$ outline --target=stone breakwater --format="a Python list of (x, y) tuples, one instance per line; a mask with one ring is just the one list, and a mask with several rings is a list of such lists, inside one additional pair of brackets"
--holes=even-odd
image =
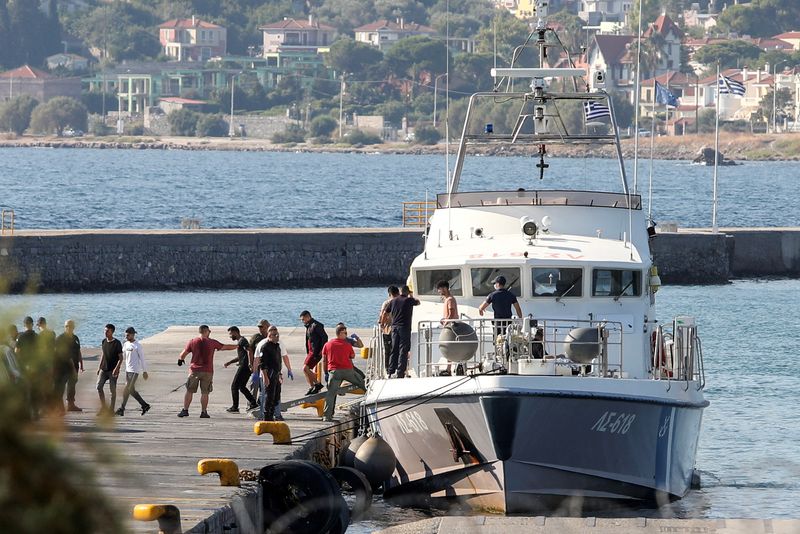
[[(0, 282), (8, 283), (11, 291), (82, 291), (91, 292), (133, 289), (348, 287), (405, 283), (412, 260), (424, 249), (420, 229), (309, 229), (143, 231), (107, 230), (21, 232), (14, 236), (0, 238)], [(725, 283), (736, 276), (800, 276), (800, 229), (738, 229), (723, 229), (717, 235), (707, 231), (686, 231), (659, 234), (652, 242), (654, 256), (663, 282), (669, 284), (706, 284)]]

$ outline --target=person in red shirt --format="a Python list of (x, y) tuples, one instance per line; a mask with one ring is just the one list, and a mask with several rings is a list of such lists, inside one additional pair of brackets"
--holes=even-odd
[(178, 366), (184, 365), (187, 354), (192, 354), (188, 378), (186, 384), (186, 391), (183, 408), (179, 413), (177, 417), (186, 417), (190, 414), (188, 410), (192, 400), (193, 394), (197, 392), (199, 386), (201, 393), (201, 418), (209, 418), (207, 410), (209, 395), (212, 390), (213, 368), (213, 360), (216, 350), (237, 350), (237, 344), (224, 344), (210, 337), (210, 328), (206, 325), (200, 325), (199, 330), (199, 335), (188, 342), (185, 348), (179, 356)]
[(324, 421), (332, 421), (336, 398), (341, 382), (346, 381), (361, 389), (367, 390), (364, 381), (361, 375), (356, 372), (353, 363), (355, 355), (353, 347), (348, 341), (347, 327), (343, 324), (336, 327), (336, 338), (327, 342), (322, 349), (322, 362), (325, 372), (328, 391), (325, 398)]

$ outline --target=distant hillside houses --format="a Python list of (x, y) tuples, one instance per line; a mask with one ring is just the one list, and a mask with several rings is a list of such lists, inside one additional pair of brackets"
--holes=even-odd
[(173, 19), (159, 25), (159, 39), (165, 55), (177, 61), (205, 61), (213, 57), (225, 55), (227, 50), (227, 32), (225, 28), (192, 16), (192, 19)]
[(355, 28), (354, 31), (356, 41), (368, 44), (384, 51), (391, 47), (400, 40), (408, 37), (420, 35), (430, 37), (434, 37), (438, 34), (434, 29), (414, 22), (405, 22), (403, 18), (399, 18), (395, 21), (385, 20), (381, 20)]

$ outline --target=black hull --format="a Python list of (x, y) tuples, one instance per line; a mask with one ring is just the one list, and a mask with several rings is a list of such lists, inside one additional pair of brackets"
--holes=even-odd
[(586, 505), (611, 501), (662, 501), (682, 497), (690, 488), (704, 403), (660, 402), (649, 399), (603, 397), (596, 394), (495, 394), (442, 397), (392, 416), (394, 408), (381, 413), (375, 426), (394, 450), (398, 460), (397, 470), (386, 484), (386, 498), (418, 506), (449, 506), (454, 500), (480, 510), (499, 513), (528, 513), (562, 507), (565, 501)]

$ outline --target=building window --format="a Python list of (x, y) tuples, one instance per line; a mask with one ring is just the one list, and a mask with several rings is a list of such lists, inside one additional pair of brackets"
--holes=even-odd
[(582, 297), (582, 269), (578, 268), (532, 268), (532, 278), (533, 282), (532, 293), (533, 297)]
[(284, 44), (289, 45), (299, 45), (300, 43), (300, 38), (298, 33), (286, 33), (284, 36)]
[(506, 278), (506, 287), (510, 292), (516, 296), (521, 296), (520, 279), (520, 269), (507, 267), (489, 267), (487, 268), (474, 268), (470, 270), (473, 296), (487, 296), (494, 290), (493, 281), (496, 277), (501, 275)]
[(417, 282), (415, 290), (416, 294), (421, 295), (438, 295), (436, 285), (439, 281), (444, 280), (449, 282), (451, 293), (455, 296), (462, 296), (461, 273), (460, 269), (456, 268), (445, 269), (425, 270), (420, 270), (416, 271), (416, 280)]
[(641, 296), (641, 284), (642, 272), (637, 270), (605, 269), (594, 269), (593, 273), (592, 288), (592, 296), (597, 297), (612, 297), (616, 298), (626, 296)]

